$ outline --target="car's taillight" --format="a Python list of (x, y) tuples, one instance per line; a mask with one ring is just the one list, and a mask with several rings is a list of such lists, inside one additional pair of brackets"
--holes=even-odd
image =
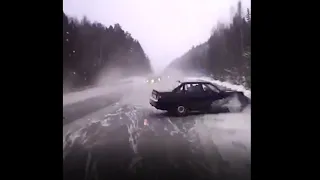
[(153, 93), (152, 96), (154, 99), (158, 99), (156, 94)]

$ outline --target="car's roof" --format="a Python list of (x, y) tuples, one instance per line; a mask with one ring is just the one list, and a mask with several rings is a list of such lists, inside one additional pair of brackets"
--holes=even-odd
[(204, 80), (193, 80), (191, 81), (181, 81), (180, 80), (181, 84), (185, 84), (198, 83), (212, 83)]

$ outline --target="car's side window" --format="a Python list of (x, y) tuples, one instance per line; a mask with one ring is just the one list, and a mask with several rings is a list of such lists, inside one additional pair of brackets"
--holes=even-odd
[(202, 84), (196, 83), (197, 84), (193, 84), (193, 86), (194, 92), (201, 93), (203, 93), (203, 89)]
[(202, 88), (201, 84), (197, 83), (194, 83), (190, 84), (186, 84), (185, 88), (186, 90), (186, 92), (191, 93), (199, 93), (203, 92), (203, 88)]
[(188, 92), (192, 92), (192, 89), (191, 84), (185, 84), (185, 91)]

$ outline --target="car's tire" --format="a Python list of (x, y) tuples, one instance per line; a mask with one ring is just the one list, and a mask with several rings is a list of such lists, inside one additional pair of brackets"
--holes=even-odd
[(175, 110), (175, 114), (178, 116), (183, 116), (187, 115), (188, 111), (188, 110), (185, 106), (181, 105), (177, 105), (179, 106), (176, 106)]

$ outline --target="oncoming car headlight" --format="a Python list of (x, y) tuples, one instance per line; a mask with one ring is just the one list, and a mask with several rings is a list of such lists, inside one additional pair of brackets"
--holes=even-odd
[(145, 80), (147, 81), (144, 81), (149, 84), (152, 84), (157, 83), (161, 81), (161, 77), (157, 77), (153, 78), (149, 78)]

